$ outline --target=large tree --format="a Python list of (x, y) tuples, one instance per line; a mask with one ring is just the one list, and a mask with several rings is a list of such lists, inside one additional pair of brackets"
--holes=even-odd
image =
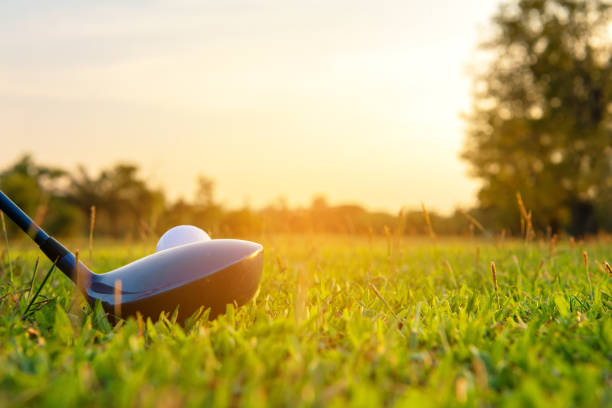
[(159, 214), (163, 211), (165, 204), (164, 193), (160, 190), (151, 189), (145, 180), (139, 177), (137, 165), (120, 163), (109, 169), (101, 171), (97, 177), (91, 177), (84, 167), (80, 167), (78, 173), (71, 176), (71, 183), (69, 188), (68, 197), (85, 214), (89, 215), (91, 206), (96, 206), (96, 230), (102, 234), (118, 237), (137, 237), (153, 233)]
[(568, 230), (572, 234), (588, 233), (610, 224), (612, 217), (608, 212), (612, 196), (612, 139), (610, 130), (612, 109), (612, 65), (609, 32), (611, 7), (608, 2), (597, 0), (519, 0), (503, 4), (493, 19), (493, 32), (490, 39), (481, 45), (487, 58), (485, 68), (475, 73), (473, 108), (467, 116), (468, 134), (462, 157), (470, 163), (473, 175), (483, 182), (477, 197), (484, 216), (496, 226), (517, 230), (519, 215), (515, 196), (520, 192), (527, 207), (533, 211), (533, 219), (536, 227)]

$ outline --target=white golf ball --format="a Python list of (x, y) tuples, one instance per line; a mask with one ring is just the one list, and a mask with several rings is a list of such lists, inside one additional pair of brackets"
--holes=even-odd
[(208, 234), (203, 230), (197, 227), (190, 225), (180, 225), (170, 229), (162, 235), (156, 246), (156, 252), (182, 245), (202, 241), (207, 241), (211, 240)]

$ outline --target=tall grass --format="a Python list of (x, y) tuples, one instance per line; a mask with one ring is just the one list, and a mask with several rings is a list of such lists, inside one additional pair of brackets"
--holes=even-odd
[(96, 217), (96, 206), (92, 205), (90, 208), (90, 214), (89, 235), (89, 260), (93, 265), (93, 242), (94, 232)]
[(421, 203), (422, 211), (427, 227), (427, 231), (430, 237), (431, 238), (435, 240), (436, 238), (436, 234), (433, 227), (429, 214), (426, 208), (424, 203)]
[(4, 213), (0, 211), (0, 220), (2, 224), (2, 229), (5, 242), (5, 248), (8, 266), (10, 275), (10, 282), (14, 281), (13, 280), (13, 273), (12, 264), (10, 256), (10, 251), (9, 247), (8, 234), (6, 226), (5, 218), (4, 217)]

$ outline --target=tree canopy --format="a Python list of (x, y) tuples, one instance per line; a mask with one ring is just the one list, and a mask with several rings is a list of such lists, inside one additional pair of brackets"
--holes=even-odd
[(598, 228), (612, 228), (608, 208), (612, 200), (612, 138), (611, 134), (612, 92), (611, 84), (612, 65), (609, 33), (611, 4), (601, 0), (519, 0), (503, 4), (493, 19), (493, 35), (480, 46), (488, 61), (485, 67), (474, 75), (473, 108), (467, 116), (468, 132), (462, 156), (471, 166), (471, 173), (483, 183), (477, 196), (485, 225), (518, 229), (519, 210), (516, 204), (516, 193), (520, 192), (526, 206), (533, 211), (533, 223), (538, 229), (566, 230), (572, 234), (594, 233)]

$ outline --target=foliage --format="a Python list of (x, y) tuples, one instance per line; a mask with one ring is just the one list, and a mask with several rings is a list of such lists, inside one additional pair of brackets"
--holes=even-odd
[[(612, 282), (601, 264), (612, 257), (610, 242), (579, 243), (478, 241), (420, 241), (401, 239), (306, 236), (261, 236), (267, 252), (261, 290), (251, 302), (237, 310), (230, 306), (226, 314), (216, 320), (193, 319), (182, 328), (166, 316), (157, 323), (131, 318), (112, 328), (100, 307), (92, 310), (75, 300), (71, 282), (58, 274), (42, 290), (43, 299), (52, 299), (26, 320), (20, 319), (28, 298), (35, 253), (32, 249), (10, 248), (19, 257), (14, 264), (15, 278), (11, 282), (4, 263), (0, 281), (0, 405), (67, 406), (345, 406), (608, 406), (612, 405)], [(109, 270), (150, 252), (154, 245), (123, 246), (116, 244), (96, 245), (94, 269)], [(490, 261), (496, 264), (497, 293), (491, 278)], [(590, 268), (585, 270), (582, 252), (587, 251)], [(39, 272), (34, 288), (43, 278)], [(50, 264), (41, 262), (41, 271)]]
[[(0, 189), (4, 192), (39, 223), (46, 221), (59, 233), (70, 233), (79, 221), (78, 217), (65, 201), (55, 197), (61, 190), (60, 186), (67, 177), (67, 173), (61, 169), (42, 166), (35, 163), (31, 156), (25, 154), (11, 166), (0, 173)], [(11, 232), (17, 231), (13, 224), (8, 225)], [(48, 208), (51, 204), (53, 211), (48, 215)]]
[[(84, 236), (89, 232), (91, 207), (96, 206), (95, 235), (106, 237), (140, 239), (159, 236), (168, 229), (176, 225), (191, 224), (203, 228), (213, 236), (246, 236), (255, 234), (275, 232), (385, 234), (386, 229), (391, 228), (413, 235), (423, 234), (427, 228), (421, 211), (403, 211), (397, 216), (382, 212), (371, 212), (357, 205), (330, 206), (323, 196), (314, 197), (311, 207), (301, 208), (289, 208), (283, 200), (258, 210), (245, 207), (238, 209), (226, 209), (215, 199), (215, 181), (203, 176), (198, 177), (194, 200), (190, 202), (181, 198), (173, 202), (167, 202), (163, 190), (153, 188), (139, 176), (138, 166), (132, 164), (120, 163), (93, 176), (82, 166), (73, 173), (58, 169), (50, 169), (35, 163), (31, 157), (26, 155), (0, 173), (0, 188), (28, 213), (51, 234), (67, 236), (74, 234)], [(431, 214), (432, 223), (440, 234), (456, 235), (469, 233), (470, 223), (458, 212), (449, 217)], [(17, 232), (15, 228), (11, 228), (11, 235)], [(54, 177), (48, 176), (51, 171)]]
[(81, 166), (77, 175), (72, 176), (70, 188), (67, 196), (69, 200), (79, 207), (84, 214), (89, 214), (92, 205), (96, 207), (96, 220), (99, 233), (116, 237), (125, 236), (140, 237), (146, 235), (155, 223), (164, 206), (164, 196), (162, 192), (150, 188), (145, 181), (138, 177), (138, 169), (137, 165), (120, 163), (108, 170), (104, 170), (95, 178), (90, 177), (85, 168)]
[(567, 230), (576, 236), (610, 226), (610, 217), (606, 208), (612, 198), (612, 143), (610, 108), (612, 101), (612, 50), (608, 30), (612, 10), (608, 2), (601, 0), (517, 0), (503, 4), (493, 20), (494, 36), (482, 46), (490, 61), (486, 69), (476, 74), (473, 109), (468, 118), (469, 127), (468, 138), (462, 155), (471, 165), (473, 174), (483, 182), (478, 195), (482, 215), (490, 226), (517, 229), (518, 210), (514, 198), (517, 191), (521, 193), (527, 207), (534, 211), (534, 223), (538, 229)]

